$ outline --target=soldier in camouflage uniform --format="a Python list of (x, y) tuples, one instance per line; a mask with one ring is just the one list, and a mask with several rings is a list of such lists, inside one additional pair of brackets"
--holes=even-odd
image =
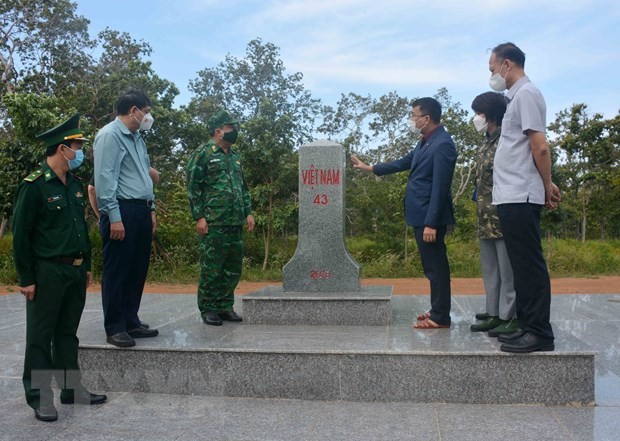
[(476, 161), (476, 189), (475, 198), (477, 209), (481, 267), (486, 294), (486, 313), (476, 315), (482, 322), (471, 325), (471, 332), (489, 332), (490, 337), (512, 332), (517, 330), (515, 291), (513, 283), (513, 274), (500, 227), (497, 209), (492, 203), (493, 175), (493, 164), (495, 153), (501, 132), (501, 122), (506, 109), (506, 103), (503, 96), (494, 92), (487, 92), (476, 97), (472, 103), (472, 108), (475, 112), (474, 123), (478, 131), (485, 133), (485, 143), (478, 149)]
[(251, 204), (249, 192), (244, 178), (239, 155), (232, 147), (238, 137), (237, 122), (226, 110), (222, 110), (208, 119), (208, 129), (212, 139), (193, 153), (187, 165), (187, 188), (192, 216), (196, 221), (196, 230), (200, 236), (200, 265), (201, 269), (197, 297), (198, 305), (203, 321), (209, 325), (222, 325), (222, 320), (241, 322), (242, 318), (233, 311), (234, 291), (239, 281), (242, 267), (243, 249), (243, 225), (246, 224), (251, 232), (254, 227), (254, 219), (251, 213)]

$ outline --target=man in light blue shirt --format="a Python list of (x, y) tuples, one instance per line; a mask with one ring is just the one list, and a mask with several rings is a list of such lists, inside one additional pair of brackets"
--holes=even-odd
[(149, 174), (150, 163), (145, 143), (139, 130), (150, 130), (153, 122), (150, 100), (144, 93), (135, 89), (130, 89), (118, 98), (116, 104), (117, 118), (98, 131), (94, 143), (94, 177), (97, 201), (101, 214), (99, 226), (103, 244), (102, 298), (104, 314), (104, 323), (108, 343), (121, 347), (135, 346), (134, 338), (155, 337), (159, 331), (148, 329), (142, 325), (138, 317), (138, 311), (149, 265), (152, 238), (156, 227), (154, 204), (153, 184)]

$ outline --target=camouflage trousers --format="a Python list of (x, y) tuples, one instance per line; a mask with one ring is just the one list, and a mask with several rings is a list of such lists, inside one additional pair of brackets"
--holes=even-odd
[(202, 316), (208, 312), (232, 311), (234, 300), (234, 291), (239, 281), (242, 269), (243, 249), (243, 226), (225, 226), (223, 227), (209, 227), (208, 234), (200, 237), (200, 273), (197, 296), (198, 307)]

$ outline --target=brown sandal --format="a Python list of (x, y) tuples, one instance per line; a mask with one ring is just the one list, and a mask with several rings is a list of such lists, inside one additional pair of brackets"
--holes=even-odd
[(430, 318), (431, 317), (431, 313), (432, 312), (428, 311), (422, 314), (417, 316), (417, 320), (419, 321), (423, 321)]
[(427, 319), (420, 321), (419, 321), (414, 324), (413, 323), (413, 328), (418, 329), (431, 329), (450, 328), (450, 325), (447, 325), (439, 324), (427, 318)]

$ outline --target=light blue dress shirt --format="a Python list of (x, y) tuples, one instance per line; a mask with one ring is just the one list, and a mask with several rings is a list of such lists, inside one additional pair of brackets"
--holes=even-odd
[(97, 200), (100, 211), (108, 215), (110, 222), (122, 221), (118, 199), (135, 199), (154, 200), (153, 184), (149, 174), (150, 162), (145, 143), (139, 132), (131, 132), (118, 117), (105, 126), (97, 133), (94, 143), (94, 177)]

